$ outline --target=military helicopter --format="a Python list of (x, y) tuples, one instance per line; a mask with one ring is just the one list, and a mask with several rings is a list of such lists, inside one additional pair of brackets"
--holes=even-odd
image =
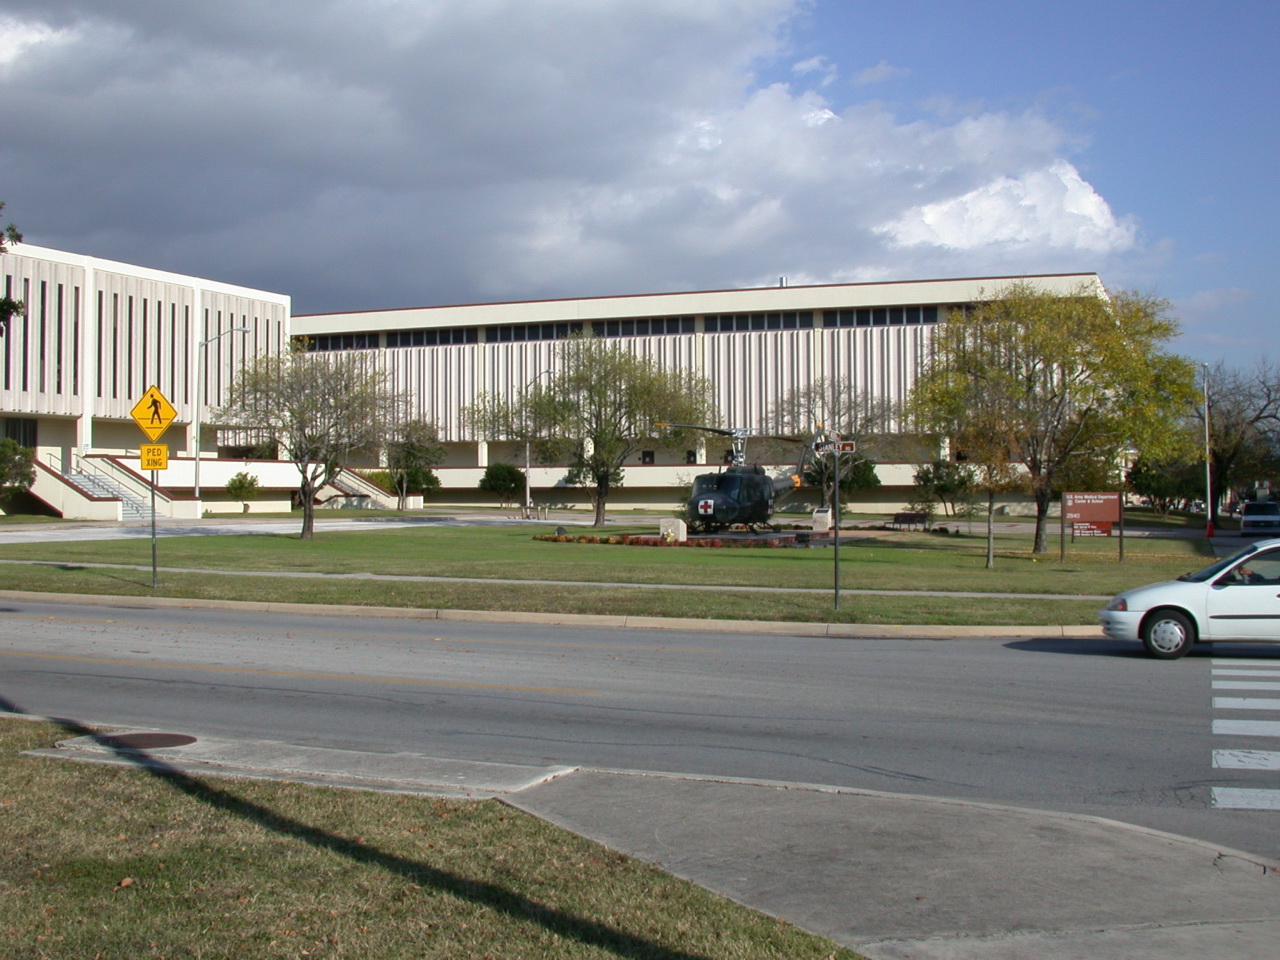
[[(812, 453), (812, 445), (798, 438), (749, 433), (745, 428), (725, 428), (662, 422), (657, 426), (704, 431), (731, 438), (732, 444), (731, 462), (722, 472), (697, 475), (694, 481), (691, 496), (687, 505), (687, 521), (692, 529), (710, 533), (733, 525), (743, 525), (753, 532), (758, 524), (773, 527), (771, 522), (776, 500), (783, 494), (801, 486), (805, 461)], [(768, 439), (804, 444), (800, 461), (791, 475), (783, 478), (771, 478), (759, 464), (747, 465), (745, 454), (746, 441), (751, 438)]]

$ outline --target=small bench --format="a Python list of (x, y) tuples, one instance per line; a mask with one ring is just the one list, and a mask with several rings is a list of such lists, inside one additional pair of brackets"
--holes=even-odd
[(902, 512), (894, 514), (890, 524), (894, 529), (900, 529), (905, 526), (909, 529), (913, 529), (917, 526), (924, 528), (928, 519), (926, 514), (918, 512)]

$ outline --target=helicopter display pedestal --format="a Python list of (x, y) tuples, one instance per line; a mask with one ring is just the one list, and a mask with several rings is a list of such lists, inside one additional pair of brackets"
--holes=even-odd
[(677, 518), (663, 518), (660, 522), (660, 536), (665, 540), (682, 544), (688, 540), (688, 526), (684, 520)]
[(831, 510), (826, 508), (820, 508), (813, 511), (812, 518), (812, 529), (814, 533), (821, 533), (825, 534), (829, 532), (833, 529), (833, 522)]

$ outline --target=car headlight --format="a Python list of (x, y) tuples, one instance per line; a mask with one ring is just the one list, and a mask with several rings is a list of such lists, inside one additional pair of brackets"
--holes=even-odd
[(1123, 612), (1128, 610), (1127, 599), (1122, 596), (1118, 596), (1110, 602), (1106, 608), (1106, 611)]

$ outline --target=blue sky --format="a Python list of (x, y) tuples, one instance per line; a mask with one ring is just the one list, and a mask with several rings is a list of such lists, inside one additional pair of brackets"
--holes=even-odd
[(1278, 2), (834, 2), (826, 0), (289, 0), (159, 4), (145, 0), (0, 0), (0, 197), (31, 242), (291, 293), (297, 312), (756, 285), (787, 275), (792, 283), (1097, 270), (1107, 283), (1169, 298), (1186, 331), (1176, 348), (1196, 359), (1246, 366), (1268, 352), (1275, 324), (1277, 75)]
[[(903, 122), (935, 116), (950, 101), (959, 110), (1041, 111), (1071, 137), (1070, 159), (1118, 217), (1130, 218), (1137, 228), (1137, 249), (1108, 263), (1092, 263), (1085, 252), (1080, 266), (1102, 271), (1106, 282), (1154, 293), (1174, 302), (1185, 331), (1179, 348), (1197, 359), (1251, 365), (1261, 351), (1275, 357), (1277, 281), (1280, 148), (1280, 4), (1258, 0), (1235, 2), (934, 3), (905, 0), (898, 2), (819, 3), (798, 24), (793, 37), (797, 53), (839, 61), (841, 78), (822, 89), (838, 104), (876, 96)], [(842, 82), (879, 66), (879, 82)]]

